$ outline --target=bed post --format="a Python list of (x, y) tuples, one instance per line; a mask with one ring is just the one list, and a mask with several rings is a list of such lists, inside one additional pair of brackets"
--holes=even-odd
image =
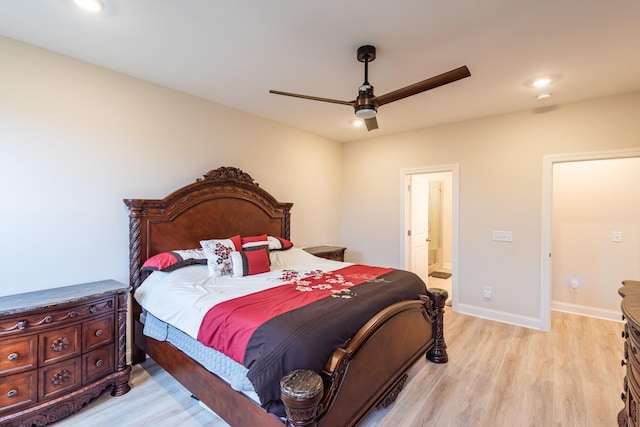
[(141, 254), (141, 225), (140, 214), (141, 210), (139, 207), (135, 207), (128, 203), (130, 211), (129, 230), (129, 258), (131, 306), (130, 313), (130, 324), (132, 329), (131, 348), (131, 365), (143, 362), (146, 358), (146, 354), (141, 348), (136, 345), (138, 334), (142, 334), (141, 327), (139, 324), (139, 320), (142, 310), (138, 303), (133, 298), (133, 294), (142, 282), (141, 277), (142, 252)]
[(449, 293), (446, 290), (438, 288), (429, 288), (427, 292), (433, 304), (433, 335), (435, 343), (432, 349), (426, 355), (427, 359), (435, 363), (448, 363), (448, 355), (446, 350), (447, 346), (444, 337), (444, 328), (443, 324), (444, 308)]
[(283, 377), (280, 383), (281, 399), (285, 406), (286, 418), (286, 427), (317, 427), (317, 422), (316, 418), (318, 410), (318, 404), (323, 396), (324, 388), (322, 378), (316, 373), (309, 370), (299, 369), (290, 372)]

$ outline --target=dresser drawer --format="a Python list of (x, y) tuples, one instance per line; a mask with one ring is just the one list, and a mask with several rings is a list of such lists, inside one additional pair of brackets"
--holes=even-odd
[(81, 357), (75, 358), (61, 362), (39, 369), (39, 387), (38, 396), (40, 400), (47, 399), (61, 395), (73, 390), (81, 385)]
[(0, 337), (11, 336), (27, 332), (33, 332), (48, 329), (52, 327), (60, 327), (70, 323), (75, 323), (81, 320), (94, 318), (100, 315), (113, 312), (115, 302), (113, 298), (108, 298), (92, 302), (74, 305), (68, 304), (63, 308), (34, 314), (28, 313), (17, 315), (4, 319), (0, 319)]
[(32, 335), (24, 337), (5, 340), (0, 340), (0, 375), (13, 374), (37, 367), (37, 335)]
[(80, 340), (80, 325), (73, 325), (68, 327), (46, 332), (39, 334), (39, 354), (40, 366), (55, 363), (65, 359), (79, 355), (81, 351)]
[(82, 352), (90, 351), (106, 344), (113, 342), (114, 334), (114, 315), (108, 316), (85, 322), (82, 326), (83, 347)]
[(93, 351), (87, 354), (83, 355), (83, 384), (90, 382), (114, 371), (115, 367), (115, 361), (113, 352), (114, 348), (113, 344), (112, 344)]
[(640, 347), (635, 339), (627, 339), (625, 343), (625, 356), (628, 356), (629, 359), (633, 358), (638, 366), (640, 366)]
[(0, 379), (0, 415), (6, 412), (11, 412), (18, 409), (22, 406), (29, 405), (37, 401), (37, 373), (34, 369), (33, 371), (7, 376)]

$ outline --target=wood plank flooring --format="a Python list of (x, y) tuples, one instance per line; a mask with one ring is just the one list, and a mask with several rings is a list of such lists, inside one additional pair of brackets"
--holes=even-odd
[[(620, 364), (623, 354), (622, 323), (557, 312), (552, 312), (552, 331), (547, 333), (455, 313), (447, 308), (445, 316), (445, 336), (448, 344), (449, 364), (439, 365), (421, 360), (410, 370), (410, 379), (396, 402), (385, 410), (372, 413), (360, 425), (367, 427), (431, 426), (526, 427), (595, 427), (616, 426), (617, 414), (624, 405), (620, 397), (625, 370)], [(132, 370), (131, 390), (126, 396), (115, 398), (105, 394), (78, 413), (57, 423), (56, 427), (115, 425), (119, 427), (140, 426), (220, 427), (228, 425), (200, 405), (187, 391), (149, 359), (143, 364), (136, 366)]]

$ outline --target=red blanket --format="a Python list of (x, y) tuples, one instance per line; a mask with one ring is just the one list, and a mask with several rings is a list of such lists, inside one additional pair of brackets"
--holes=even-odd
[(282, 278), (289, 283), (218, 304), (210, 309), (204, 318), (198, 334), (199, 341), (224, 353), (248, 368), (248, 376), (266, 409), (279, 415), (283, 414), (279, 394), (279, 381), (282, 376), (293, 369), (308, 369), (320, 371), (335, 348), (342, 346), (374, 315), (387, 306), (402, 300), (415, 299), (426, 291), (425, 283), (412, 273), (393, 269), (358, 265), (354, 265), (331, 272), (316, 272), (301, 278), (296, 271), (285, 271)]

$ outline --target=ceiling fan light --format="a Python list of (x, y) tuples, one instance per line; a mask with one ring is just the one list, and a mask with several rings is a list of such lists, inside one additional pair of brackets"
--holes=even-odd
[(370, 119), (375, 117), (376, 115), (376, 110), (374, 106), (372, 105), (360, 105), (362, 106), (357, 106), (355, 109), (355, 116), (361, 119)]
[(104, 3), (100, 0), (74, 0), (77, 6), (87, 11), (92, 12), (98, 12), (104, 9)]

